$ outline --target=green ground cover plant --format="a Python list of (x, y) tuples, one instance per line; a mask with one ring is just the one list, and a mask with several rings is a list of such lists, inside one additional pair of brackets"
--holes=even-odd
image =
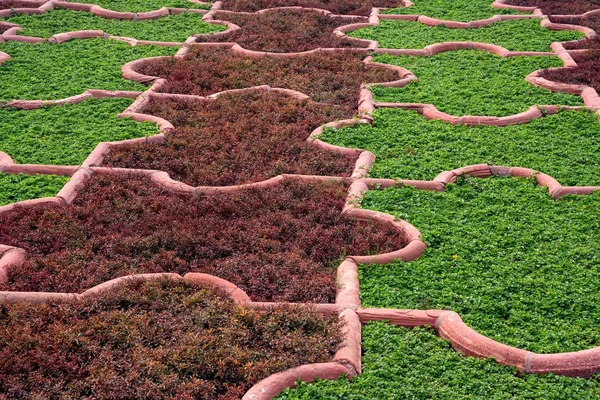
[(95, 4), (109, 10), (124, 12), (144, 12), (156, 10), (163, 7), (176, 8), (199, 9), (210, 9), (210, 3), (200, 4), (184, 0), (129, 0), (125, 1), (119, 0), (69, 0), (69, 1), (78, 3)]
[(498, 9), (491, 7), (493, 0), (456, 0), (452, 1), (442, 0), (414, 0), (414, 5), (407, 8), (398, 8), (386, 10), (385, 13), (396, 14), (423, 15), (434, 18), (457, 21), (462, 21), (466, 22), (470, 21), (490, 18), (495, 15), (520, 14), (510, 9)]
[(494, 360), (464, 357), (452, 350), (448, 342), (436, 336), (431, 329), (421, 328), (411, 329), (392, 326), (379, 322), (363, 326), (363, 374), (350, 382), (344, 378), (333, 381), (321, 381), (311, 384), (300, 383), (298, 389), (288, 390), (276, 398), (291, 400), (342, 399), (346, 400), (371, 399), (433, 399), (437, 400), (466, 399), (556, 399), (562, 400), (579, 399), (597, 399), (600, 392), (600, 383), (598, 377), (590, 379), (570, 378), (550, 374), (516, 376), (515, 370), (498, 364)]
[(28, 175), (20, 174), (16, 175), (0, 173), (0, 206), (6, 205), (20, 201), (38, 198), (55, 196), (69, 179), (68, 177), (51, 175)]
[(435, 120), (429, 120), (414, 111), (381, 108), (376, 110), (373, 125), (358, 125), (354, 127), (339, 129), (327, 129), (320, 138), (330, 143), (345, 147), (358, 147), (374, 152), (378, 159), (370, 171), (370, 176), (378, 178), (419, 179), (431, 180), (441, 172), (469, 165), (484, 163), (491, 165), (520, 166), (536, 169), (553, 176), (564, 185), (600, 185), (600, 170), (597, 161), (600, 155), (598, 116), (588, 111), (564, 111), (522, 124), (503, 127), (454, 125)]
[(460, 50), (441, 53), (429, 57), (415, 56), (402, 56), (394, 57), (386, 54), (375, 56), (374, 61), (402, 66), (413, 72), (420, 81), (409, 83), (405, 88), (389, 88), (373, 87), (375, 101), (414, 103), (432, 103), (441, 111), (454, 115), (479, 115), (504, 116), (516, 114), (527, 110), (530, 106), (538, 104), (582, 105), (581, 97), (560, 93), (556, 93), (531, 85), (523, 79), (530, 73), (539, 69), (563, 66), (560, 58), (543, 56), (533, 57), (517, 57), (503, 58), (485, 51)]
[(48, 38), (55, 34), (71, 31), (82, 30), (102, 30), (108, 34), (115, 36), (133, 37), (139, 40), (148, 40), (172, 42), (183, 42), (193, 34), (211, 33), (226, 30), (223, 26), (208, 24), (202, 21), (202, 15), (197, 13), (184, 13), (165, 17), (153, 20), (131, 21), (101, 18), (90, 13), (63, 9), (57, 9), (41, 15), (20, 15), (5, 19), (5, 21), (21, 25), (25, 30), (19, 32), (20, 35)]
[(364, 39), (377, 40), (381, 48), (420, 49), (432, 44), (443, 42), (457, 41), (462, 42), (467, 41), (489, 43), (501, 46), (512, 51), (551, 51), (550, 46), (552, 42), (562, 42), (572, 40), (583, 39), (585, 35), (577, 31), (554, 31), (541, 27), (538, 19), (503, 21), (486, 27), (474, 29), (449, 29), (442, 25), (431, 27), (418, 22), (398, 20), (381, 20), (380, 25), (354, 31), (348, 34), (352, 37)]
[(121, 75), (121, 66), (130, 61), (141, 58), (156, 56), (172, 56), (178, 49), (173, 47), (145, 46), (131, 46), (125, 43), (113, 40), (97, 39), (75, 40), (59, 44), (42, 43), (32, 44), (13, 42), (0, 43), (0, 50), (11, 55), (12, 59), (0, 65), (0, 103), (15, 99), (59, 99), (80, 94), (90, 88), (112, 90), (135, 90), (142, 91), (146, 89), (145, 85), (126, 80)]
[(153, 123), (138, 123), (128, 118), (116, 117), (131, 104), (133, 99), (115, 99), (91, 99), (79, 104), (69, 104), (62, 106), (46, 107), (30, 111), (0, 108), (0, 150), (8, 154), (16, 163), (29, 164), (80, 165), (99, 142), (124, 140), (157, 134), (158, 130)]
[(410, 309), (450, 309), (458, 312), (467, 324), (488, 337), (513, 346), (540, 353), (569, 352), (600, 346), (600, 336), (597, 325), (600, 315), (600, 296), (597, 287), (600, 277), (600, 260), (597, 249), (600, 244), (600, 223), (596, 215), (600, 205), (600, 192), (587, 196), (568, 196), (554, 201), (545, 187), (537, 186), (534, 179), (492, 177), (486, 179), (468, 178), (447, 186), (446, 192), (419, 191), (409, 188), (368, 191), (363, 204), (365, 208), (386, 212), (408, 221), (419, 228), (428, 247), (420, 259), (409, 263), (397, 263), (386, 266), (362, 266), (360, 273), (363, 306)]
[(303, 364), (330, 361), (340, 342), (340, 322), (336, 316), (320, 315), (309, 309), (285, 308), (268, 311), (256, 311), (239, 306), (221, 293), (190, 283), (159, 280), (146, 282), (134, 281), (99, 295), (72, 302), (37, 304), (0, 304), (0, 392), (6, 400), (30, 398), (162, 399), (228, 400), (241, 398), (251, 385), (273, 373)]

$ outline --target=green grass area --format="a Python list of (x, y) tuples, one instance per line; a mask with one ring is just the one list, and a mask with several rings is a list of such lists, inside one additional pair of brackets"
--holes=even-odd
[(133, 90), (142, 91), (146, 89), (145, 85), (126, 80), (121, 75), (121, 66), (130, 61), (146, 57), (175, 55), (177, 48), (171, 47), (147, 46), (133, 46), (114, 40), (91, 39), (87, 40), (75, 40), (59, 44), (42, 43), (32, 44), (13, 42), (0, 43), (0, 50), (11, 55), (12, 59), (0, 65), (0, 102), (16, 99), (59, 99), (80, 94), (90, 88), (112, 90)]
[(371, 27), (351, 32), (349, 36), (363, 39), (378, 40), (380, 48), (420, 49), (432, 44), (443, 42), (457, 41), (461, 42), (468, 41), (496, 44), (512, 51), (552, 51), (550, 45), (554, 42), (560, 42), (581, 39), (586, 36), (578, 31), (554, 31), (541, 27), (538, 19), (502, 21), (486, 27), (474, 29), (451, 29), (441, 26), (431, 27), (418, 22), (397, 20), (381, 20), (379, 26)]
[(600, 126), (597, 115), (588, 111), (564, 111), (522, 124), (503, 127), (453, 125), (435, 120), (428, 120), (416, 112), (405, 110), (384, 108), (375, 110), (373, 125), (358, 125), (354, 127), (339, 129), (327, 129), (320, 138), (330, 143), (345, 147), (356, 147), (366, 149), (376, 154), (377, 160), (370, 172), (370, 176), (380, 178), (420, 179), (431, 180), (441, 172), (468, 165), (487, 163), (491, 165), (519, 166), (531, 168), (550, 174), (565, 185), (583, 186), (588, 185), (600, 185)]
[(211, 4), (199, 4), (184, 0), (129, 0), (125, 1), (121, 0), (68, 0), (77, 3), (95, 4), (109, 10), (124, 12), (144, 12), (156, 10), (163, 7), (176, 8), (201, 9), (209, 9)]
[(503, 58), (485, 51), (457, 50), (428, 57), (416, 56), (403, 56), (395, 57), (385, 54), (374, 57), (374, 61), (402, 66), (412, 71), (420, 81), (409, 83), (405, 88), (390, 88), (372, 87), (375, 101), (414, 103), (432, 103), (441, 111), (454, 115), (480, 115), (503, 116), (516, 114), (527, 110), (530, 106), (538, 104), (583, 105), (580, 96), (552, 92), (530, 84), (523, 79), (530, 73), (539, 69), (563, 66), (560, 58), (543, 56), (533, 57), (517, 57)]
[(9, 204), (20, 201), (38, 198), (55, 196), (69, 179), (68, 177), (52, 175), (25, 175), (21, 174), (15, 175), (0, 173), (0, 206)]
[(447, 186), (446, 192), (417, 191), (411, 188), (368, 191), (363, 204), (365, 208), (386, 212), (410, 222), (419, 228), (429, 247), (420, 259), (413, 262), (392, 264), (385, 266), (363, 266), (360, 271), (361, 295), (365, 307), (378, 307), (412, 309), (450, 309), (459, 313), (467, 324), (486, 336), (507, 344), (539, 353), (568, 352), (600, 346), (600, 293), (597, 286), (600, 281), (600, 222), (597, 212), (600, 207), (600, 192), (587, 196), (567, 196), (555, 202), (548, 193), (547, 188), (535, 185), (535, 179), (491, 177), (486, 179), (468, 178)]
[(288, 390), (276, 399), (301, 400), (326, 399), (330, 400), (387, 399), (536, 399), (597, 399), (600, 394), (600, 383), (597, 377), (592, 379), (570, 378), (553, 375), (529, 375), (517, 376), (512, 368), (502, 366), (488, 359), (465, 358), (451, 349), (449, 343), (436, 336), (432, 330), (423, 328), (410, 329), (391, 326), (381, 323), (371, 323), (363, 327), (363, 374), (350, 382), (343, 378), (333, 381), (319, 381), (313, 384), (301, 383), (297, 389)]
[(440, 19), (465, 22), (489, 18), (495, 15), (520, 14), (520, 13), (507, 9), (498, 9), (491, 7), (493, 0), (455, 0), (451, 1), (445, 0), (414, 0), (414, 5), (407, 8), (399, 8), (386, 10), (385, 13), (390, 14), (399, 14), (422, 15)]
[(18, 34), (29, 36), (48, 38), (55, 34), (71, 31), (82, 30), (102, 30), (108, 34), (115, 36), (133, 37), (139, 40), (150, 40), (172, 42), (184, 42), (190, 35), (223, 31), (225, 27), (209, 24), (202, 22), (202, 15), (197, 13), (187, 13), (172, 15), (154, 20), (133, 21), (109, 19), (98, 17), (90, 13), (70, 10), (59, 9), (40, 15), (18, 15), (5, 20), (20, 25), (25, 29)]
[(29, 111), (0, 108), (0, 150), (6, 153), (18, 163), (65, 165), (80, 165), (99, 142), (122, 140), (153, 135), (159, 132), (153, 123), (138, 123), (128, 118), (117, 118), (118, 114), (122, 112), (131, 104), (133, 100), (113, 98), (115, 99), (91, 99), (78, 104), (70, 104), (62, 106), (48, 107)]

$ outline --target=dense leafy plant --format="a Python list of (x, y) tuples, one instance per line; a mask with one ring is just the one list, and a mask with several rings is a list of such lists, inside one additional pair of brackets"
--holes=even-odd
[(376, 153), (377, 161), (370, 171), (371, 177), (432, 180), (440, 172), (474, 164), (487, 163), (491, 165), (521, 166), (536, 169), (551, 175), (565, 185), (600, 185), (600, 169), (597, 161), (600, 156), (598, 115), (587, 111), (564, 111), (522, 124), (503, 127), (453, 125), (439, 121), (427, 119), (413, 111), (394, 109), (377, 109), (373, 126), (363, 125), (336, 130), (328, 128), (320, 138), (330, 143), (345, 147), (359, 147)]
[(350, 176), (356, 159), (319, 149), (307, 142), (309, 134), (320, 125), (334, 120), (352, 117), (352, 111), (345, 108), (295, 100), (287, 96), (258, 92), (221, 96), (215, 101), (191, 101), (187, 102), (158, 100), (151, 103), (143, 112), (160, 116), (173, 122), (177, 129), (166, 134), (166, 142), (159, 144), (143, 143), (136, 146), (111, 153), (106, 161), (106, 165), (118, 167), (150, 169), (158, 169), (168, 172), (172, 178), (196, 186), (224, 186), (261, 181), (285, 173), (312, 175), (327, 175)]
[(67, 0), (69, 1), (79, 3), (96, 4), (106, 9), (124, 12), (144, 12), (156, 10), (164, 7), (194, 9), (209, 9), (210, 5), (208, 2), (203, 4), (186, 0), (129, 0), (125, 1), (121, 0)]
[(309, 51), (318, 48), (364, 48), (368, 45), (345, 37), (341, 37), (333, 34), (334, 28), (356, 22), (356, 18), (351, 18), (339, 16), (333, 17), (325, 15), (315, 11), (307, 10), (274, 9), (264, 13), (256, 14), (244, 14), (216, 13), (214, 18), (232, 22), (242, 28), (223, 35), (213, 36), (209, 35), (197, 37), (197, 42), (236, 42), (245, 48), (251, 50), (277, 53)]
[(68, 177), (49, 175), (26, 175), (20, 174), (16, 175), (0, 173), (0, 206), (6, 205), (20, 201), (52, 196), (56, 195), (69, 179)]
[(73, 302), (36, 305), (16, 305), (0, 304), (0, 391), (5, 399), (39, 398), (188, 399), (239, 399), (250, 386), (270, 374), (302, 364), (329, 361), (340, 343), (339, 324), (335, 316), (324, 316), (302, 308), (286, 308), (263, 312), (236, 306), (229, 298), (213, 290), (188, 283), (160, 280), (148, 282), (133, 281), (107, 293)]
[(481, 399), (485, 398), (504, 399), (596, 399), (600, 393), (600, 383), (598, 377), (590, 379), (570, 378), (550, 374), (544, 375), (516, 375), (514, 369), (502, 366), (489, 359), (466, 358), (450, 349), (449, 344), (435, 335), (432, 330), (421, 328), (412, 329), (390, 326), (383, 323), (371, 323), (363, 327), (363, 375), (350, 381), (342, 377), (336, 381), (321, 381), (311, 384), (299, 383), (298, 389), (288, 390), (276, 398), (293, 400), (342, 399), (348, 400), (397, 398), (449, 400), (454, 399)]
[(59, 33), (80, 30), (102, 30), (109, 35), (131, 37), (141, 40), (184, 42), (191, 34), (218, 32), (226, 29), (221, 26), (202, 22), (202, 15), (197, 13), (186, 13), (169, 16), (153, 20), (131, 21), (101, 18), (87, 12), (57, 9), (41, 15), (19, 15), (6, 19), (7, 22), (19, 24), (25, 29), (18, 34), (46, 38)]
[(387, 9), (385, 13), (418, 15), (425, 15), (434, 18), (458, 21), (470, 21), (484, 19), (497, 15), (514, 14), (519, 14), (511, 9), (501, 9), (491, 8), (491, 0), (456, 0), (452, 1), (442, 0), (415, 0), (413, 6), (406, 8)]
[(540, 8), (546, 14), (582, 14), (588, 11), (600, 8), (600, 2), (597, 0), (580, 0), (576, 1), (560, 0), (510, 0), (506, 3), (519, 6), (535, 7)]
[(378, 41), (381, 48), (419, 49), (434, 43), (457, 41), (466, 41), (492, 43), (513, 51), (551, 51), (550, 46), (552, 42), (560, 42), (578, 39), (585, 37), (582, 33), (575, 31), (554, 31), (541, 27), (538, 19), (520, 19), (500, 22), (486, 27), (474, 29), (450, 29), (443, 26), (431, 27), (418, 22), (398, 20), (381, 20), (380, 25), (350, 32), (351, 37), (374, 40)]
[(91, 99), (79, 104), (68, 104), (58, 107), (47, 107), (29, 111), (0, 108), (0, 150), (10, 155), (15, 162), (23, 164), (31, 163), (36, 164), (80, 165), (100, 141), (116, 141), (153, 135), (159, 133), (153, 123), (137, 123), (130, 119), (116, 117), (131, 104), (131, 99)]
[(410, 222), (420, 229), (429, 248), (419, 260), (407, 264), (395, 263), (385, 268), (364, 266), (361, 270), (361, 294), (365, 306), (417, 309), (451, 309), (459, 313), (467, 324), (488, 337), (510, 345), (541, 353), (567, 352), (600, 346), (600, 335), (596, 327), (600, 314), (600, 297), (596, 285), (600, 278), (600, 263), (596, 252), (600, 242), (600, 225), (596, 212), (600, 203), (600, 193), (588, 196), (572, 196), (553, 200), (545, 187), (536, 187), (533, 179), (495, 177), (486, 179), (469, 178), (448, 186), (442, 193), (415, 190), (410, 188), (369, 191), (363, 203), (364, 207), (390, 213)]
[(562, 62), (556, 57), (517, 57), (503, 58), (484, 51), (460, 50), (436, 54), (430, 57), (414, 56), (404, 56), (394, 57), (387, 55), (375, 56), (375, 61), (399, 65), (412, 71), (420, 81), (409, 83), (405, 88), (372, 88), (377, 101), (416, 103), (432, 103), (441, 111), (454, 115), (481, 115), (504, 116), (523, 112), (533, 105), (539, 104), (582, 105), (581, 99), (577, 96), (553, 92), (532, 85), (524, 80), (525, 76), (538, 69), (561, 66)]
[(133, 46), (114, 40), (91, 39), (87, 40), (74, 40), (59, 45), (47, 43), (33, 44), (14, 42), (0, 43), (0, 50), (11, 55), (12, 59), (0, 65), (0, 102), (16, 99), (59, 99), (80, 94), (89, 88), (112, 90), (145, 90), (145, 86), (123, 79), (121, 75), (121, 66), (130, 61), (144, 57), (173, 55), (178, 49), (170, 47), (148, 46)]
[(356, 109), (358, 102), (360, 84), (367, 82), (385, 82), (399, 79), (397, 73), (386, 68), (378, 67), (367, 68), (362, 61), (363, 55), (354, 53), (334, 54), (310, 54), (284, 59), (269, 57), (259, 59), (239, 56), (229, 50), (192, 47), (184, 60), (166, 59), (148, 61), (137, 67), (138, 72), (167, 79), (166, 84), (162, 85), (159, 90), (166, 93), (190, 94), (204, 96), (230, 89), (238, 89), (261, 85), (295, 90), (306, 94), (318, 102), (342, 105)]
[(29, 256), (24, 264), (9, 269), (9, 284), (2, 285), (2, 289), (21, 291), (80, 291), (119, 276), (148, 272), (206, 272), (226, 279), (241, 287), (255, 300), (302, 302), (329, 302), (335, 299), (335, 269), (346, 254), (373, 254), (401, 248), (405, 243), (404, 236), (389, 224), (358, 222), (342, 213), (347, 188), (340, 184), (288, 182), (270, 189), (249, 189), (229, 194), (203, 198), (173, 195), (151, 183), (149, 178), (103, 175), (95, 176), (84, 186), (72, 206), (47, 205), (28, 209), (18, 208), (0, 217), (0, 243), (25, 248)]
[(383, 8), (392, 7), (396, 7), (401, 3), (397, 0), (297, 0), (262, 0), (258, 1), (254, 0), (224, 0), (222, 4), (223, 9), (236, 11), (253, 12), (263, 9), (279, 7), (300, 6), (308, 8), (315, 8), (328, 10), (335, 14), (342, 15), (369, 15), (373, 7)]
[(574, 55), (577, 65), (576, 67), (548, 70), (542, 71), (542, 77), (550, 80), (555, 81), (573, 84), (581, 84), (590, 86), (600, 91), (600, 49), (595, 50), (591, 50), (580, 55)]

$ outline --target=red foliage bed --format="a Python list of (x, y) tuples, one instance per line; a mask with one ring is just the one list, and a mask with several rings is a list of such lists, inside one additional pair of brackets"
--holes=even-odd
[(246, 12), (254, 12), (263, 9), (281, 7), (299, 6), (309, 8), (315, 8), (327, 10), (339, 15), (359, 15), (368, 16), (373, 7), (382, 8), (392, 8), (401, 7), (401, 2), (397, 0), (302, 0), (223, 0), (222, 5), (223, 9), (228, 10)]
[[(236, 42), (248, 50), (279, 53), (300, 52), (321, 48), (365, 48), (367, 44), (359, 40), (339, 36), (332, 34), (335, 28), (355, 22), (360, 22), (357, 18), (339, 17), (328, 17), (318, 12), (307, 10), (283, 10), (279, 9), (259, 14), (238, 14), (219, 12), (215, 14), (215, 19), (224, 20), (238, 25), (241, 29), (225, 34), (212, 34), (198, 35), (197, 42)], [(367, 22), (364, 17), (362, 22)]]
[(172, 122), (177, 129), (166, 134), (166, 141), (162, 144), (143, 143), (131, 148), (113, 151), (105, 160), (106, 166), (133, 168), (156, 169), (168, 172), (172, 178), (194, 186), (227, 186), (262, 181), (284, 173), (291, 174), (338, 176), (350, 176), (356, 159), (319, 149), (306, 141), (311, 132), (320, 125), (338, 119), (350, 118), (353, 114), (350, 110), (337, 106), (297, 100), (285, 95), (256, 91), (247, 93), (222, 95), (213, 101), (177, 101), (158, 99), (151, 102), (143, 112), (162, 117)]
[(41, 305), (11, 305), (0, 303), (0, 391), (3, 399), (49, 398), (158, 399), (187, 399), (228, 400), (239, 399), (251, 385), (273, 373), (303, 364), (330, 361), (340, 341), (340, 324), (336, 317), (318, 315), (305, 309), (285, 309), (263, 312), (245, 309), (235, 305), (231, 300), (213, 291), (187, 283), (162, 281), (138, 282), (130, 283), (114, 291), (73, 303), (52, 303)]
[(554, 81), (575, 84), (583, 84), (594, 87), (598, 91), (600, 91), (600, 50), (591, 50), (585, 53), (572, 56), (578, 64), (576, 68), (565, 68), (550, 70), (546, 70), (542, 71), (541, 77)]
[(332, 302), (336, 295), (335, 270), (343, 256), (381, 253), (401, 248), (406, 244), (404, 236), (389, 224), (358, 222), (341, 213), (347, 188), (341, 184), (287, 182), (268, 190), (245, 190), (232, 194), (203, 198), (179, 197), (154, 186), (148, 178), (99, 175), (94, 175), (71, 206), (44, 205), (33, 208), (17, 208), (0, 216), (0, 243), (23, 248), (29, 253), (26, 262), (8, 269), (9, 283), (0, 286), (0, 290), (73, 292), (80, 291), (114, 278), (134, 273), (167, 272), (185, 273), (192, 271), (209, 273), (228, 280), (241, 287), (256, 301)]
[(167, 79), (167, 83), (160, 88), (159, 92), (205, 96), (221, 91), (261, 85), (295, 90), (307, 94), (315, 101), (346, 106), (356, 110), (358, 105), (360, 83), (386, 82), (399, 79), (397, 73), (385, 67), (366, 67), (362, 60), (366, 56), (356, 53), (333, 54), (329, 53), (311, 54), (284, 59), (272, 57), (258, 59), (240, 56), (227, 49), (208, 49), (197, 46), (192, 48), (183, 61), (173, 58), (147, 61), (135, 68), (138, 72)]

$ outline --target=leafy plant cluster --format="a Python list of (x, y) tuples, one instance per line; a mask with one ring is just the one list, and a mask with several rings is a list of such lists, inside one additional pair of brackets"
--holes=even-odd
[(557, 70), (546, 70), (542, 72), (542, 77), (550, 80), (555, 81), (573, 84), (581, 84), (590, 86), (600, 91), (600, 49), (594, 49), (579, 55), (574, 55), (577, 65), (576, 67), (559, 69)]
[(0, 304), (0, 391), (5, 399), (42, 398), (169, 399), (239, 399), (252, 384), (273, 373), (303, 364), (330, 361), (341, 340), (339, 331), (341, 324), (335, 316), (324, 316), (303, 308), (283, 308), (267, 312), (248, 309), (234, 304), (228, 297), (214, 290), (189, 283), (161, 280), (145, 282), (132, 281), (106, 293), (70, 303), (55, 302), (39, 305), (18, 305)]
[(350, 36), (364, 39), (377, 40), (381, 48), (420, 49), (435, 43), (457, 41), (461, 42), (468, 41), (496, 44), (512, 51), (551, 51), (550, 45), (554, 42), (561, 42), (584, 38), (583, 34), (576, 31), (554, 31), (541, 27), (538, 19), (523, 19), (499, 22), (489, 26), (475, 29), (449, 29), (442, 25), (431, 27), (418, 22), (398, 20), (381, 20), (379, 25), (350, 32)]
[(597, 398), (600, 391), (600, 382), (597, 376), (591, 379), (571, 378), (549, 374), (541, 375), (517, 375), (515, 370), (498, 364), (493, 360), (464, 357), (451, 349), (449, 343), (436, 336), (432, 330), (424, 328), (411, 329), (391, 326), (381, 322), (367, 324), (363, 328), (363, 374), (349, 381), (343, 377), (335, 381), (319, 381), (313, 384), (297, 383), (297, 389), (288, 390), (278, 397), (279, 400), (346, 399), (350, 400), (399, 398), (448, 400), (489, 398), (496, 399), (550, 399), (568, 400), (573, 398), (591, 400)]
[(57, 9), (41, 15), (28, 15), (24, 14), (7, 18), (5, 21), (21, 25), (25, 30), (19, 32), (20, 35), (48, 38), (55, 34), (79, 30), (102, 30), (108, 34), (116, 36), (132, 37), (139, 40), (148, 40), (172, 42), (183, 42), (193, 34), (218, 32), (226, 29), (221, 26), (202, 22), (202, 15), (197, 13), (184, 13), (151, 20), (132, 21), (101, 18), (91, 13), (62, 9)]
[(354, 109), (358, 108), (359, 89), (362, 82), (382, 82), (398, 80), (398, 74), (385, 67), (366, 67), (362, 61), (364, 55), (350, 52), (341, 54), (324, 53), (303, 55), (284, 59), (273, 57), (266, 57), (259, 59), (239, 56), (229, 50), (192, 47), (184, 60), (172, 59), (151, 60), (137, 67), (137, 72), (167, 79), (166, 84), (161, 86), (160, 91), (167, 93), (189, 94), (203, 96), (226, 90), (244, 88), (261, 85), (295, 90), (306, 94), (317, 102), (341, 105)]
[(370, 176), (380, 178), (420, 179), (431, 180), (441, 172), (469, 165), (486, 163), (490, 165), (525, 166), (551, 175), (564, 185), (600, 185), (600, 172), (597, 161), (600, 156), (598, 115), (587, 111), (564, 111), (522, 124), (502, 127), (454, 125), (435, 120), (428, 120), (414, 111), (381, 108), (375, 111), (373, 126), (360, 125), (341, 129), (327, 129), (319, 139), (344, 147), (359, 147), (374, 152), (378, 159), (370, 171)]
[(224, 0), (222, 5), (223, 9), (235, 11), (248, 12), (254, 12), (263, 9), (280, 7), (299, 6), (309, 8), (325, 9), (339, 15), (362, 15), (367, 16), (370, 14), (373, 7), (384, 8), (391, 8), (396, 7), (401, 3), (397, 0), (297, 0), (262, 0), (258, 1), (252, 0)]
[(299, 302), (332, 302), (336, 295), (335, 272), (341, 258), (346, 255), (375, 254), (398, 249), (406, 244), (406, 238), (389, 223), (359, 222), (342, 213), (347, 187), (338, 183), (313, 183), (287, 182), (270, 189), (249, 189), (228, 194), (206, 197), (177, 196), (151, 183), (150, 179), (137, 176), (94, 175), (82, 189), (72, 206), (49, 205), (26, 209), (18, 208), (2, 216), (0, 227), (0, 243), (23, 248), (29, 253), (26, 261), (9, 269), (9, 283), (2, 285), (2, 290), (78, 292), (117, 277), (137, 273), (164, 272), (186, 273), (191, 271), (208, 273), (233, 282), (258, 301)]
[(44, 43), (34, 44), (15, 42), (0, 43), (0, 51), (10, 54), (13, 58), (0, 65), (0, 73), (3, 77), (0, 81), (0, 103), (16, 99), (60, 99), (80, 94), (89, 89), (122, 90), (135, 90), (142, 91), (146, 89), (144, 85), (126, 80), (121, 75), (121, 66), (131, 60), (155, 56), (170, 56), (176, 52), (177, 48), (154, 46), (131, 46), (125, 43), (113, 40), (95, 39), (75, 40), (59, 44)]
[(312, 131), (320, 125), (338, 119), (350, 118), (353, 111), (344, 108), (295, 100), (287, 96), (256, 92), (247, 93), (222, 96), (215, 101), (192, 101), (186, 102), (160, 99), (151, 103), (144, 112), (153, 115), (158, 115), (174, 123), (176, 129), (166, 134), (166, 141), (160, 144), (142, 143), (134, 147), (112, 152), (104, 163), (109, 166), (131, 168), (154, 169), (168, 172), (172, 178), (196, 186), (224, 186), (257, 182), (285, 173), (331, 176), (350, 176), (356, 159), (316, 148), (306, 140)]
[(542, 9), (543, 13), (546, 14), (569, 15), (582, 14), (589, 11), (600, 8), (600, 2), (597, 0), (579, 0), (575, 1), (559, 0), (510, 0), (506, 3), (513, 5), (532, 7), (536, 7)]
[(27, 111), (0, 107), (0, 150), (8, 154), (16, 163), (27, 164), (80, 165), (99, 142), (107, 141), (117, 141), (158, 134), (158, 129), (151, 123), (137, 123), (128, 118), (117, 118), (119, 114), (131, 104), (133, 100), (113, 98), (114, 99), (91, 99), (79, 104), (68, 104), (58, 107), (47, 107)]
[(506, 344), (540, 353), (570, 352), (600, 346), (600, 335), (597, 328), (600, 312), (597, 283), (600, 279), (600, 263), (597, 251), (600, 240), (600, 223), (596, 215), (600, 202), (600, 192), (587, 196), (570, 196), (555, 200), (548, 194), (547, 188), (535, 185), (535, 179), (493, 177), (485, 179), (472, 178), (460, 179), (458, 184), (449, 184), (444, 192), (417, 191), (411, 188), (399, 188), (368, 192), (363, 202), (363, 207), (390, 213), (411, 223), (420, 229), (428, 248), (420, 259), (410, 263), (395, 263), (386, 268), (363, 266), (360, 271), (362, 300), (365, 306), (410, 309), (450, 309), (459, 313), (467, 324), (484, 335)]
[(560, 58), (543, 56), (533, 57), (515, 57), (503, 58), (485, 51), (459, 50), (441, 53), (430, 57), (410, 56), (393, 57), (386, 54), (375, 57), (375, 61), (402, 66), (413, 72), (419, 80), (409, 83), (405, 88), (388, 88), (374, 87), (373, 91), (376, 101), (413, 103), (427, 103), (435, 105), (439, 110), (456, 116), (467, 115), (479, 115), (504, 116), (516, 114), (527, 110), (530, 106), (540, 104), (573, 105), (583, 105), (579, 96), (553, 92), (530, 84), (523, 79), (530, 73), (539, 69), (563, 66)]
[(355, 19), (344, 17), (332, 17), (310, 10), (275, 9), (261, 14), (234, 14), (216, 13), (215, 18), (231, 22), (241, 27), (239, 30), (233, 31), (225, 35), (213, 36), (209, 35), (197, 37), (197, 42), (236, 42), (242, 47), (250, 50), (279, 53), (308, 51), (318, 48), (363, 48), (368, 46), (364, 43), (359, 43), (346, 37), (342, 37), (332, 34), (335, 28), (355, 22)]
[(492, 1), (488, 0), (456, 0), (452, 1), (442, 0), (415, 0), (413, 6), (406, 8), (401, 7), (387, 10), (384, 13), (397, 14), (422, 15), (445, 20), (460, 21), (467, 22), (477, 20), (486, 19), (496, 15), (520, 14), (511, 9), (497, 9), (491, 7)]
[(55, 196), (69, 179), (68, 177), (49, 175), (26, 175), (20, 174), (16, 175), (0, 173), (0, 206), (31, 199)]
[(69, 1), (78, 3), (95, 4), (109, 10), (124, 12), (144, 12), (156, 10), (164, 7), (175, 8), (198, 9), (210, 9), (210, 3), (200, 4), (186, 0), (129, 0), (125, 1), (121, 0), (67, 0)]

